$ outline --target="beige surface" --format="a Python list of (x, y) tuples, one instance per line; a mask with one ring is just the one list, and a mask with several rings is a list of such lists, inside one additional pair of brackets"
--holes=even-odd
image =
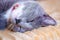
[(34, 30), (23, 33), (17, 33), (19, 32), (15, 33), (17, 32), (14, 33), (6, 30), (4, 31), (0, 31), (0, 40), (60, 40), (60, 0), (43, 0), (45, 1), (40, 1), (40, 5), (45, 9), (45, 11), (57, 21), (57, 25), (56, 26), (52, 26), (41, 28), (41, 27), (37, 29), (34, 29)]

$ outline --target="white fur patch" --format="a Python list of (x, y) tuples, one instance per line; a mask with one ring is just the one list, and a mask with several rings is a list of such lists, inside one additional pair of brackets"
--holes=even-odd
[(19, 5), (16, 9), (12, 10), (12, 9), (15, 5), (12, 6), (6, 13), (6, 15), (4, 15), (6, 19), (12, 18), (13, 19), (18, 18), (23, 14), (23, 10), (24, 6), (23, 4), (19, 4)]
[(15, 19), (15, 18), (19, 18), (23, 13), (23, 11), (24, 5), (22, 4), (23, 5), (19, 5), (19, 7), (18, 7), (14, 10), (13, 10), (11, 14), (12, 14), (11, 17)]

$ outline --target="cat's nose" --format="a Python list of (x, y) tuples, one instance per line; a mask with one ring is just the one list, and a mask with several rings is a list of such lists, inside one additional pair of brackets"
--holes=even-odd
[(17, 24), (21, 22), (21, 19), (15, 19), (16, 23)]

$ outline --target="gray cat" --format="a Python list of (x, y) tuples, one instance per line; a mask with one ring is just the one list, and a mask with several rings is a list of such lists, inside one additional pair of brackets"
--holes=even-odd
[[(39, 28), (39, 27), (45, 27), (45, 26), (53, 25), (53, 26), (56, 25), (56, 21), (53, 18), (49, 16), (39, 4), (40, 4), (34, 1), (24, 1), (24, 2), (17, 2), (17, 3), (13, 4), (13, 6), (5, 12), (5, 14), (3, 16), (4, 19), (6, 19), (6, 21), (9, 20), (10, 22), (14, 24), (14, 27), (11, 30), (13, 31), (16, 31), (16, 32), (25, 32), (25, 31), (29, 31), (36, 28)], [(10, 19), (10, 20), (9, 20)], [(8, 23), (8, 22), (7, 23)]]

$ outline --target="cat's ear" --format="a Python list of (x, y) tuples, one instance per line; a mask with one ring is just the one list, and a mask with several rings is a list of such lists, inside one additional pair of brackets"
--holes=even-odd
[(49, 25), (54, 25), (52, 26), (56, 25), (56, 21), (51, 17), (48, 15), (43, 15), (43, 18), (42, 25), (46, 25), (44, 26)]
[(13, 5), (12, 11), (19, 7), (19, 4), (14, 4), (16, 5)]

